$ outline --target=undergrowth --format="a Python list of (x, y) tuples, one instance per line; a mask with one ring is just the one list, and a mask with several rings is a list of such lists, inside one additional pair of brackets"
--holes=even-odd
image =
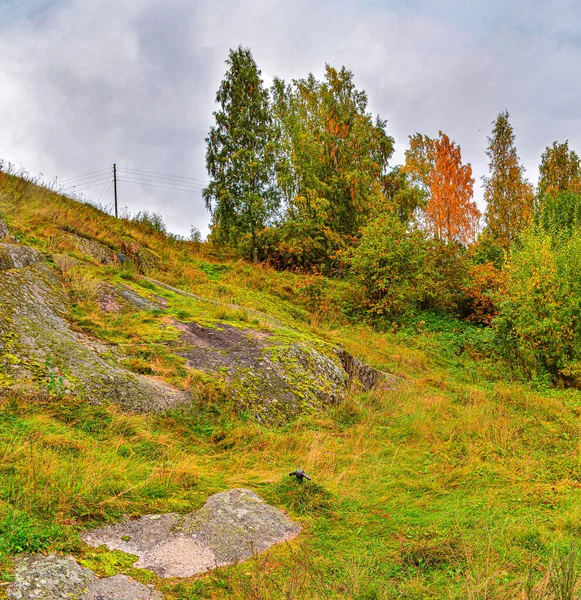
[[(176, 240), (140, 221), (116, 220), (93, 207), (78, 204), (45, 190), (6, 177), (1, 185), (0, 210), (17, 237), (40, 250), (62, 280), (72, 301), (68, 316), (73, 327), (104, 341), (123, 354), (127, 369), (156, 376), (181, 388), (197, 388), (198, 403), (190, 410), (157, 415), (126, 415), (112, 405), (92, 406), (59, 391), (57, 370), (44, 394), (5, 389), (0, 400), (0, 577), (8, 583), (12, 572), (11, 556), (23, 552), (68, 552), (102, 576), (125, 572), (162, 590), (167, 598), (284, 598), (429, 599), (574, 598), (579, 578), (578, 552), (574, 544), (581, 534), (580, 393), (552, 388), (539, 381), (532, 384), (498, 357), (492, 330), (436, 313), (422, 313), (380, 328), (353, 318), (353, 289), (348, 281), (319, 280), (221, 256), (211, 246)], [(224, 387), (187, 369), (174, 352), (179, 340), (175, 320), (273, 330), (256, 312), (266, 313), (281, 323), (275, 334), (293, 339), (321, 339), (338, 345), (375, 367), (401, 376), (406, 384), (399, 391), (350, 392), (346, 400), (323, 414), (304, 416), (283, 427), (266, 429), (236, 410)], [(201, 507), (210, 494), (235, 487), (249, 487), (304, 526), (300, 537), (240, 565), (219, 569), (201, 578), (165, 580), (135, 568), (127, 555), (88, 548), (79, 540), (82, 530), (129, 515), (191, 511)], [(59, 232), (64, 225), (117, 251), (122, 237), (155, 251), (161, 262), (146, 274), (122, 264), (102, 265), (69, 246)], [(99, 305), (103, 285), (126, 289), (157, 306), (106, 313)], [(197, 300), (160, 287), (146, 276), (207, 299)], [(300, 485), (287, 474), (300, 466), (314, 478)]]

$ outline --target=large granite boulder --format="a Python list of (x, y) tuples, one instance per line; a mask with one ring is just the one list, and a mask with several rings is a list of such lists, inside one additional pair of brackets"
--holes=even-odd
[(162, 595), (149, 586), (145, 586), (124, 575), (100, 579), (90, 570), (79, 566), (74, 558), (69, 556), (43, 555), (25, 556), (17, 562), (14, 581), (8, 589), (8, 599), (13, 600), (149, 600), (162, 600)]
[(98, 344), (70, 328), (65, 316), (68, 310), (68, 297), (61, 283), (47, 266), (41, 262), (39, 254), (32, 248), (0, 243), (0, 384), (9, 387), (18, 385), (34, 389), (46, 389), (48, 380), (58, 381), (54, 369), (71, 384), (67, 391), (94, 403), (114, 402), (126, 409), (139, 412), (157, 411), (187, 404), (189, 396), (158, 380), (129, 372), (112, 361), (108, 362), (95, 350)]
[(276, 544), (292, 539), (301, 531), (301, 527), (280, 510), (267, 504), (252, 491), (241, 488), (212, 495), (200, 510), (184, 515), (172, 514), (148, 515), (135, 520), (125, 520), (118, 524), (87, 532), (83, 537), (85, 542), (94, 547), (105, 545), (111, 550), (119, 550), (138, 556), (135, 566), (150, 570), (162, 577), (189, 577), (219, 567), (244, 561)]

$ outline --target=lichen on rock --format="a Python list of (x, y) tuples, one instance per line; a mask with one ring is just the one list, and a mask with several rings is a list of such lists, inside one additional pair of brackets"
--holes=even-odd
[(178, 353), (187, 359), (186, 366), (208, 373), (225, 380), (236, 401), (240, 411), (249, 411), (258, 421), (269, 424), (284, 424), (301, 413), (323, 409), (338, 402), (344, 397), (347, 381), (346, 374), (336, 359), (316, 348), (312, 342), (297, 339), (281, 340), (268, 333), (221, 324), (214, 328), (203, 326), (193, 322), (185, 323), (175, 322), (175, 326), (182, 331)]
[(140, 295), (129, 287), (121, 284), (115, 285), (105, 284), (99, 285), (98, 296), (98, 302), (101, 309), (105, 312), (118, 312), (124, 309), (131, 310), (155, 310), (159, 309), (163, 306), (162, 299), (154, 302)]
[(46, 387), (46, 380), (49, 375), (47, 362), (56, 367), (72, 384), (75, 393), (93, 403), (114, 402), (126, 409), (140, 412), (162, 410), (187, 403), (189, 399), (188, 395), (158, 380), (131, 373), (118, 365), (106, 362), (96, 351), (85, 344), (82, 335), (73, 331), (65, 319), (68, 308), (68, 298), (60, 282), (48, 267), (38, 261), (38, 254), (30, 248), (15, 246), (6, 251), (4, 245), (0, 245), (0, 261), (10, 267), (6, 270), (0, 270), (0, 374), (5, 375), (0, 380), (12, 384), (18, 381), (36, 389)]
[(349, 379), (349, 384), (359, 386), (365, 390), (370, 390), (376, 388), (391, 390), (396, 389), (402, 385), (403, 381), (400, 377), (376, 369), (350, 354), (343, 347), (336, 347), (335, 352), (341, 361), (343, 368), (347, 374)]
[(92, 259), (99, 264), (117, 264), (117, 257), (114, 251), (95, 240), (72, 233), (66, 234), (73, 244), (79, 251)]
[(136, 520), (125, 520), (121, 523), (88, 532), (83, 535), (84, 541), (94, 547), (104, 544), (111, 550), (120, 550), (139, 557), (135, 566), (148, 569), (163, 577), (189, 577), (217, 567), (233, 564), (246, 560), (278, 543), (290, 540), (299, 534), (301, 527), (280, 510), (267, 504), (252, 491), (241, 488), (212, 495), (200, 510), (184, 515), (171, 513), (162, 515), (147, 515)]
[(149, 587), (143, 585), (124, 575), (100, 579), (91, 571), (78, 565), (75, 559), (70, 556), (42, 555), (24, 556), (16, 562), (15, 579), (8, 589), (8, 599), (14, 600), (161, 600), (162, 594)]
[(15, 269), (19, 269), (40, 262), (40, 257), (37, 251), (30, 247), (12, 244), (0, 243), (0, 271)]

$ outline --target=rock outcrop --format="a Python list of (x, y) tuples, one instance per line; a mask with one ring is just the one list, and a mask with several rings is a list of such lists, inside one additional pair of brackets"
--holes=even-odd
[(9, 229), (7, 225), (4, 221), (0, 220), (0, 241), (8, 239), (10, 234)]
[(233, 564), (249, 559), (255, 554), (266, 550), (275, 544), (290, 540), (298, 535), (302, 528), (281, 511), (267, 504), (252, 491), (241, 488), (212, 495), (200, 510), (184, 515), (172, 514), (148, 515), (135, 520), (126, 520), (118, 524), (91, 531), (83, 535), (84, 542), (96, 548), (103, 544), (111, 550), (119, 550), (138, 556), (137, 567), (148, 569), (163, 577), (189, 577), (217, 567)]
[(276, 335), (266, 332), (240, 328), (221, 323), (215, 327), (205, 327), (193, 322), (186, 323), (174, 322), (174, 326), (182, 331), (178, 353), (187, 359), (187, 367), (207, 372), (225, 380), (238, 405), (239, 410), (245, 410), (260, 422), (271, 424), (282, 424), (302, 413), (321, 410), (342, 400), (347, 386), (347, 375), (339, 364), (330, 357), (331, 347), (328, 354), (316, 347), (314, 343), (307, 340), (279, 339)]
[(117, 261), (117, 253), (95, 240), (77, 235), (72, 233), (67, 233), (67, 236), (75, 247), (82, 253), (92, 259), (99, 264), (115, 264)]
[(334, 349), (341, 362), (342, 366), (348, 377), (349, 385), (359, 386), (365, 390), (371, 390), (377, 388), (390, 390), (394, 390), (402, 386), (403, 380), (395, 375), (378, 370), (365, 363), (347, 352), (342, 347), (338, 347)]
[(133, 374), (116, 364), (105, 361), (95, 350), (93, 345), (85, 343), (85, 337), (73, 331), (64, 317), (68, 309), (68, 298), (60, 282), (46, 265), (41, 262), (39, 254), (29, 247), (0, 243), (0, 385), (19, 385), (35, 389), (46, 387), (55, 367), (69, 384), (69, 390), (93, 403), (114, 402), (126, 409), (140, 412), (162, 410), (186, 403), (188, 399), (187, 395), (155, 379)]
[(124, 575), (118, 575), (100, 580), (91, 570), (79, 566), (73, 557), (52, 555), (44, 556), (37, 555), (24, 557), (18, 561), (15, 571), (15, 580), (8, 589), (8, 599), (14, 600), (162, 600), (162, 595), (151, 587), (143, 585)]
[(140, 273), (147, 273), (151, 271), (155, 271), (159, 266), (160, 260), (159, 256), (153, 251), (128, 238), (119, 239), (115, 245), (122, 251), (115, 250), (92, 238), (79, 235), (68, 230), (64, 230), (62, 234), (67, 241), (80, 252), (98, 264), (110, 265), (115, 264), (125, 264), (133, 263)]
[[(400, 379), (372, 368), (342, 349), (310, 336), (306, 336), (262, 312), (203, 298), (148, 278), (148, 292), (144, 295), (130, 285), (103, 283), (98, 286), (97, 301), (104, 312), (161, 311), (171, 302), (158, 294), (178, 294), (184, 297), (180, 311), (191, 302), (191, 314), (199, 314), (199, 304), (219, 305), (245, 314), (256, 323), (256, 327), (204, 321), (204, 325), (193, 320), (177, 320), (175, 311), (158, 322), (160, 327), (171, 325), (179, 331), (179, 337), (168, 349), (187, 361), (185, 365), (224, 383), (238, 410), (267, 425), (282, 425), (304, 413), (320, 411), (343, 400), (348, 388), (354, 385), (367, 390), (379, 386), (391, 390), (402, 384)], [(66, 393), (73, 393), (92, 402), (115, 402), (124, 409), (141, 412), (162, 410), (186, 404), (190, 397), (160, 381), (124, 370), (112, 357), (117, 355), (115, 350), (71, 329), (65, 318), (68, 308), (68, 298), (61, 283), (34, 248), (0, 242), (0, 386), (23, 385), (47, 388), (47, 382), (54, 387), (63, 379), (67, 384)], [(112, 262), (113, 251), (95, 242), (68, 233), (98, 263)], [(142, 249), (127, 246), (134, 258)]]

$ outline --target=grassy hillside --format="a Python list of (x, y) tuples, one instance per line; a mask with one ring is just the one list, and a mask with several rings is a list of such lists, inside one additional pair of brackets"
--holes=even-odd
[[(126, 573), (154, 585), (172, 599), (209, 598), (525, 598), (526, 579), (542, 580), (551, 556), (564, 556), (581, 533), (579, 393), (565, 390), (533, 390), (525, 383), (511, 380), (509, 372), (487, 352), (489, 331), (428, 314), (401, 329), (380, 332), (348, 318), (357, 292), (346, 282), (285, 273), (220, 256), (208, 246), (173, 240), (146, 225), (117, 219), (17, 178), (0, 179), (0, 216), (22, 243), (37, 248), (64, 282), (72, 302), (68, 317), (73, 327), (122, 349), (128, 369), (153, 375), (178, 387), (196, 389), (199, 399), (194, 410), (152, 415), (125, 414), (113, 405), (90, 406), (61, 389), (57, 373), (49, 369), (44, 393), (29, 395), (4, 384), (0, 404), (0, 551), (3, 582), (11, 581), (10, 556), (19, 552), (55, 551), (71, 553), (100, 574)], [(226, 388), (188, 369), (167, 349), (175, 337), (159, 310), (145, 308), (127, 315), (100, 311), (95, 293), (99, 284), (120, 282), (146, 295), (164, 298), (171, 313), (204, 322), (247, 323), (267, 329), (272, 318), (294, 335), (338, 344), (375, 367), (404, 377), (407, 385), (395, 392), (352, 392), (344, 403), (323, 413), (308, 414), (285, 426), (265, 428), (234, 407)], [(126, 515), (192, 510), (201, 506), (210, 494), (237, 486), (249, 487), (305, 526), (302, 536), (247, 563), (191, 580), (161, 580), (148, 572), (135, 570), (124, 554), (90, 549), (82, 544), (78, 534), (85, 528)], [(152, 259), (142, 272), (123, 264), (101, 265), (72, 243), (71, 233), (122, 253), (133, 242)], [(302, 466), (314, 480), (299, 488), (287, 475)], [(196, 301), (153, 283), (152, 279), (216, 302)]]

